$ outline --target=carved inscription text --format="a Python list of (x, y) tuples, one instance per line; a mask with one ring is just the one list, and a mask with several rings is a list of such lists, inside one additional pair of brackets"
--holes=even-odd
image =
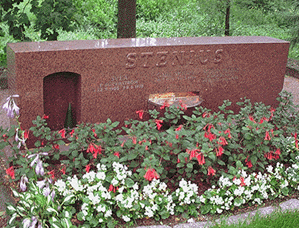
[(213, 64), (217, 64), (221, 63), (222, 59), (223, 49), (218, 49), (215, 51), (208, 50), (199, 50), (197, 54), (194, 50), (186, 51), (175, 51), (171, 52), (167, 51), (154, 52), (128, 53), (126, 57), (126, 63), (125, 67), (128, 69), (139, 67), (145, 68), (154, 67), (163, 67), (171, 65), (173, 66), (180, 65), (192, 65), (196, 64), (205, 65), (209, 63)]

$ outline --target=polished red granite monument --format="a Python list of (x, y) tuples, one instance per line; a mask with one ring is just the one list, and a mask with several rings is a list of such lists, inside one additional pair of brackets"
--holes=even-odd
[(62, 41), (11, 43), (7, 45), (8, 81), (12, 94), (19, 94), (18, 104), (20, 108), (20, 120), (24, 129), (29, 128), (36, 116), (45, 114), (49, 116), (48, 122), (50, 127), (55, 130), (63, 128), (69, 104), (71, 104), (74, 123), (85, 122), (104, 122), (108, 117), (113, 121), (123, 121), (127, 119), (138, 117), (136, 110), (148, 110), (150, 95), (164, 93), (191, 92), (198, 95), (203, 102), (199, 105), (216, 110), (218, 106), (222, 104), (224, 99), (228, 99), (233, 102), (232, 109), (237, 110), (235, 103), (244, 97), (249, 98), (253, 102), (263, 102), (267, 105), (277, 106), (276, 98), (283, 87), (289, 46), (289, 42), (269, 37), (188, 37), (184, 38), (147, 38), (82, 41)]

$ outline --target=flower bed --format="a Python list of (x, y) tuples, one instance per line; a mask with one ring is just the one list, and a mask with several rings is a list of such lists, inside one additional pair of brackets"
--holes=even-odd
[[(115, 227), (120, 221), (133, 225), (135, 220), (143, 218), (165, 219), (172, 215), (182, 214), (186, 217), (196, 217), (199, 212), (203, 214), (212, 214), (234, 209), (246, 204), (259, 204), (265, 199), (272, 199), (290, 194), (293, 190), (298, 189), (298, 143), (296, 130), (299, 124), (298, 115), (294, 108), (291, 94), (284, 92), (279, 96), (280, 105), (275, 109), (260, 103), (253, 105), (246, 99), (239, 102), (240, 112), (236, 114), (227, 109), (231, 102), (225, 101), (216, 114), (202, 107), (196, 109), (191, 116), (184, 116), (185, 105), (181, 103), (178, 107), (163, 105), (159, 111), (150, 110), (151, 120), (142, 121), (144, 110), (135, 111), (141, 120), (126, 121), (122, 130), (117, 129), (119, 122), (112, 122), (108, 119), (106, 123), (94, 124), (81, 124), (71, 130), (51, 131), (47, 126), (47, 116), (39, 117), (33, 122), (35, 126), (29, 129), (37, 139), (34, 150), (28, 150), (26, 145), (29, 130), (21, 130), (20, 125), (6, 129), (0, 129), (0, 150), (10, 144), (14, 155), (10, 158), (7, 174), (19, 184), (19, 189), (13, 189), (14, 196), (19, 199), (16, 207), (9, 205), (6, 212), (10, 215), (9, 227), (36, 227), (97, 227), (101, 226)], [(15, 117), (18, 121), (19, 109), (10, 96), (3, 107), (10, 117)], [(59, 148), (65, 144), (65, 139), (69, 143), (67, 151)], [(202, 185), (211, 186), (206, 192), (201, 189)], [(127, 140), (121, 140), (123, 131), (127, 136)]]

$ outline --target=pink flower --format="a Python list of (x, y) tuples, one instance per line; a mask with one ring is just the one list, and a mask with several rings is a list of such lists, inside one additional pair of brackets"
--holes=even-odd
[(216, 171), (210, 166), (208, 168), (208, 175), (210, 175), (214, 176)]
[(162, 124), (163, 122), (163, 120), (155, 120), (156, 126), (157, 124), (157, 128), (159, 131), (162, 126), (161, 122)]
[(24, 139), (28, 139), (29, 137), (29, 132), (30, 131), (26, 130), (24, 132)]
[(15, 179), (15, 175), (13, 166), (9, 167), (11, 168), (6, 169), (6, 174), (10, 176), (12, 179)]
[(145, 174), (144, 177), (146, 180), (151, 181), (154, 179), (159, 179), (159, 176), (155, 170), (156, 169), (149, 168)]
[(140, 110), (135, 112), (137, 113), (135, 114), (138, 114), (140, 119), (143, 119), (144, 110)]

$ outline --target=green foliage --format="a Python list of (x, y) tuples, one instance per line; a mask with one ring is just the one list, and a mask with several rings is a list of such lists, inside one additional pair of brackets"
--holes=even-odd
[[(74, 4), (76, 8), (82, 17), (81, 16), (80, 24), (84, 26), (92, 26), (97, 36), (102, 39), (109, 38), (116, 38), (117, 14), (117, 0), (96, 0), (92, 1), (74, 0)], [(112, 35), (115, 34), (115, 37)]]
[(37, 19), (35, 25), (36, 30), (41, 31), (41, 38), (49, 40), (57, 40), (58, 34), (58, 29), (62, 28), (63, 30), (70, 31), (74, 29), (74, 24), (78, 22), (79, 18), (76, 12), (76, 9), (73, 4), (72, 0), (62, 0), (58, 1), (52, 0), (44, 0), (39, 6), (39, 2), (37, 0), (33, 0), (32, 3), (31, 13), (32, 12), (35, 14)]

